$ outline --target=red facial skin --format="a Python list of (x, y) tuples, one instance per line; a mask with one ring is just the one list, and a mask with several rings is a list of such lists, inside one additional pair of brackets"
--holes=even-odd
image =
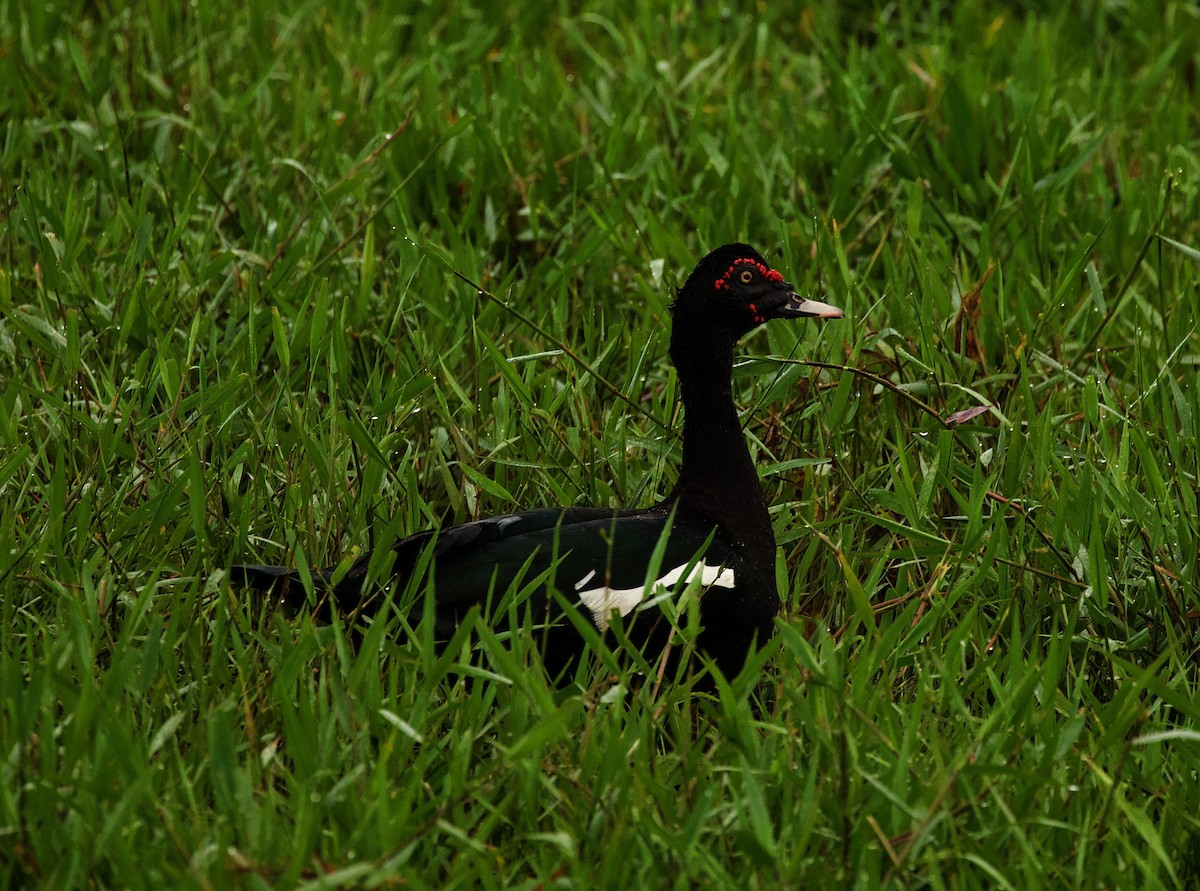
[[(714, 290), (730, 289), (730, 279), (739, 266), (748, 265), (759, 272), (766, 280), (779, 282), (784, 280), (782, 274), (764, 264), (749, 258), (738, 258), (726, 271), (723, 276), (714, 281)], [(760, 314), (754, 304), (749, 304), (748, 307), (753, 315), (754, 321), (758, 324), (764, 323), (767, 319)]]

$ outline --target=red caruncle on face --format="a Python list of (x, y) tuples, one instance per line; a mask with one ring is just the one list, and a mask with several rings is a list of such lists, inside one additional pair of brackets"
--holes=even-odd
[(715, 280), (714, 285), (715, 290), (729, 289), (732, 277), (739, 268), (747, 265), (751, 268), (757, 270), (767, 281), (780, 282), (784, 280), (782, 274), (760, 262), (750, 258), (743, 257), (735, 260), (721, 277)]

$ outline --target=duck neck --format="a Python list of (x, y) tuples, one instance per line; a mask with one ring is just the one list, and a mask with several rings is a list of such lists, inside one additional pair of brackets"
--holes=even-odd
[(682, 465), (679, 478), (671, 497), (690, 513), (699, 514), (713, 521), (744, 548), (774, 555), (774, 539), (768, 512), (756, 469), (748, 450), (732, 394), (733, 348), (731, 344), (706, 345), (705, 351), (671, 350), (679, 376), (684, 413)]

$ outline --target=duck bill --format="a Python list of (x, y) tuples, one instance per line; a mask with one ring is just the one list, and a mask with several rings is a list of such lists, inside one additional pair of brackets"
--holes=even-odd
[(786, 302), (774, 311), (775, 318), (797, 318), (806, 317), (834, 319), (843, 317), (844, 313), (839, 309), (831, 305), (815, 300), (803, 298), (796, 293), (792, 293)]

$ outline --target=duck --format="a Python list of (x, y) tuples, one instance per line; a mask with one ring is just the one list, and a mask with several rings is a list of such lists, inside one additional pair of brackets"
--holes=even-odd
[[(579, 623), (614, 642), (624, 638), (653, 666), (660, 657), (672, 658), (673, 626), (660, 602), (689, 593), (697, 598), (699, 623), (696, 645), (727, 678), (738, 674), (751, 650), (771, 636), (780, 606), (775, 574), (776, 544), (767, 504), (732, 394), (733, 357), (738, 341), (772, 320), (841, 319), (841, 309), (802, 295), (750, 245), (731, 242), (712, 250), (698, 262), (671, 304), (669, 356), (676, 369), (683, 411), (682, 456), (676, 484), (657, 504), (639, 509), (579, 506), (547, 507), (418, 532), (393, 543), (384, 587), (369, 581), (370, 551), (339, 573), (331, 569), (310, 573), (311, 594), (296, 567), (238, 564), (228, 570), (234, 587), (270, 594), (297, 609), (312, 608), (314, 593), (320, 608), (362, 621), (377, 612), (389, 587), (395, 593), (420, 584), (431, 597), (435, 639), (447, 642), (470, 611), (479, 609), (494, 628), (508, 627), (515, 612), (506, 608), (505, 593), (521, 592), (521, 633), (534, 634), (547, 671), (561, 679), (590, 648)], [(427, 606), (418, 596), (410, 620), (419, 620)]]

